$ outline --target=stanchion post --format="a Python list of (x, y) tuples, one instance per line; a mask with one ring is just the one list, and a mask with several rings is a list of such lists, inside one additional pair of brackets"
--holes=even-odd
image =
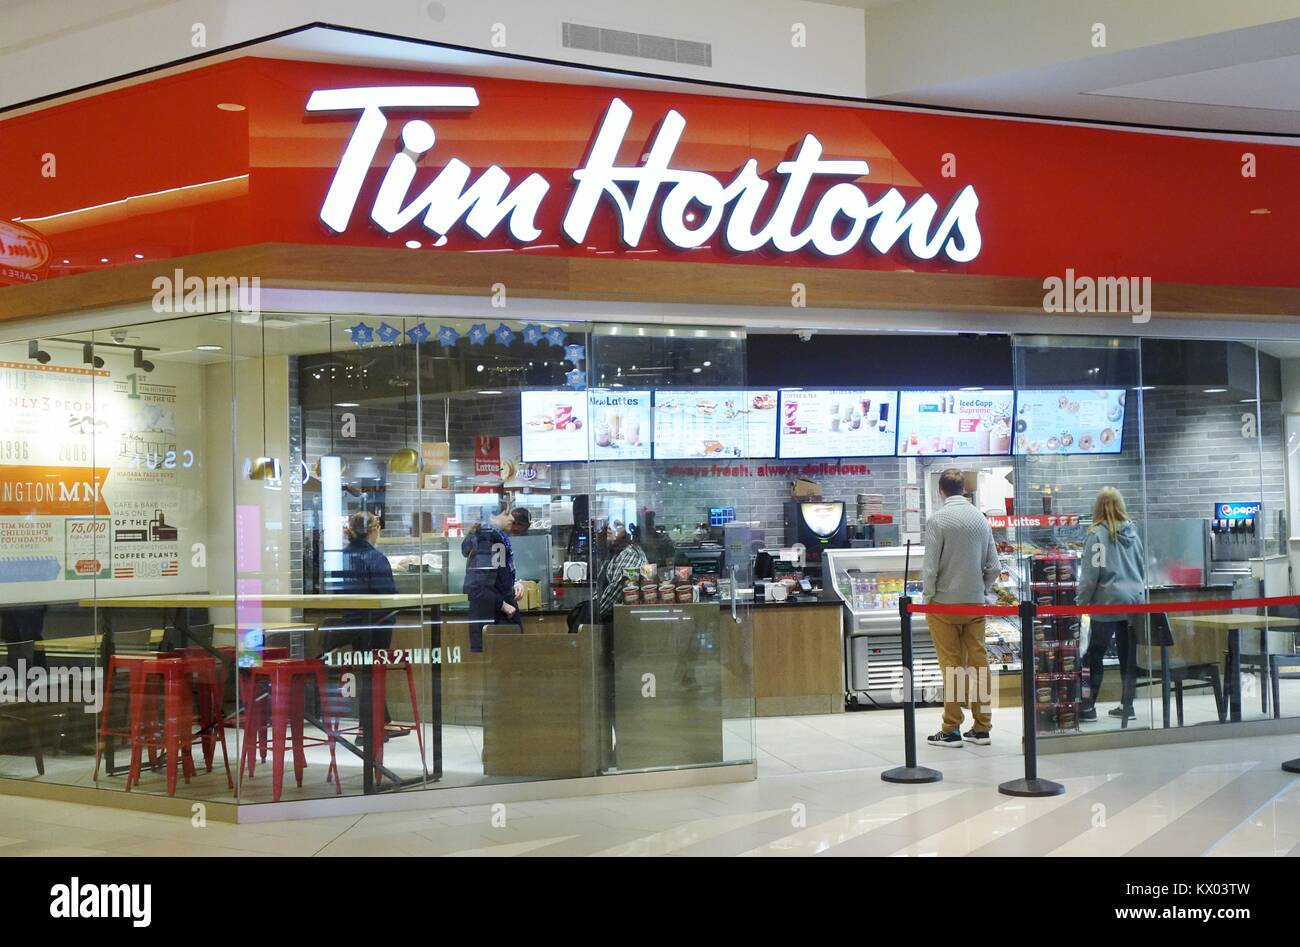
[(894, 783), (927, 783), (940, 781), (943, 773), (934, 769), (916, 765), (915, 678), (913, 662), (911, 597), (904, 595), (899, 600), (901, 631), (902, 659), (905, 675), (903, 704), (905, 748), (905, 765), (881, 772), (882, 781)]
[(999, 793), (1020, 797), (1038, 797), (1058, 795), (1064, 793), (1064, 786), (1055, 782), (1039, 778), (1037, 774), (1036, 743), (1036, 703), (1035, 692), (1036, 658), (1034, 651), (1034, 621), (1036, 613), (1035, 603), (1031, 600), (1021, 602), (1019, 609), (1022, 638), (1021, 654), (1022, 658), (1022, 692), (1025, 774), (1023, 778), (1009, 781), (999, 785)]

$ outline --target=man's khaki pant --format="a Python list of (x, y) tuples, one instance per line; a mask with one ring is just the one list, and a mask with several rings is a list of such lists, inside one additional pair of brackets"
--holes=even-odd
[(963, 707), (969, 707), (974, 721), (973, 730), (986, 731), (991, 730), (991, 679), (985, 642), (986, 620), (984, 616), (926, 614), (926, 618), (943, 676), (944, 696), (943, 733), (959, 730), (964, 720)]

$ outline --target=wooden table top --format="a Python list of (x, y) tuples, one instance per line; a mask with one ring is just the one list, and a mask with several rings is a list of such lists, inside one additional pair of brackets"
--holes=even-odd
[[(96, 635), (79, 635), (47, 639), (43, 639), (35, 642), (35, 649), (40, 651), (76, 653), (88, 653), (96, 651), (102, 641), (102, 636)], [(164, 635), (164, 629), (152, 629), (149, 636), (151, 644), (158, 644), (162, 642)]]
[(353, 610), (383, 610), (406, 609), (468, 602), (467, 595), (456, 593), (339, 594), (246, 594), (242, 595), (195, 593), (191, 594), (134, 596), (115, 598), (83, 599), (78, 604), (84, 608), (130, 608), (153, 609), (188, 608), (227, 608), (306, 609), (338, 611)]
[(1187, 615), (1168, 614), (1170, 623), (1184, 623), (1196, 628), (1229, 630), (1262, 628), (1279, 629), (1300, 627), (1300, 620), (1290, 618), (1258, 615), (1223, 614)]

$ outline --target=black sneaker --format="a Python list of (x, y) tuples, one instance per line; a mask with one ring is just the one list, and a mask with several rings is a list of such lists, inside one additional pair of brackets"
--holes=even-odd
[(1079, 720), (1085, 722), (1095, 722), (1098, 718), (1095, 707), (1090, 708), (1082, 708), (1079, 713)]
[(991, 741), (990, 731), (979, 731), (972, 729), (961, 735), (964, 741), (978, 745), (985, 746), (990, 745)]
[(1118, 706), (1108, 712), (1109, 716), (1116, 718), (1122, 718), (1132, 720), (1136, 720), (1136, 714), (1133, 708), (1125, 708)]
[(955, 730), (946, 734), (941, 731), (927, 738), (927, 743), (932, 746), (953, 747), (958, 747), (962, 746), (963, 740), (959, 731)]

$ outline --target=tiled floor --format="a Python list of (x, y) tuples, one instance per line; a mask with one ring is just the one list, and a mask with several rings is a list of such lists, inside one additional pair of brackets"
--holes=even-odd
[[(900, 763), (900, 720), (897, 711), (765, 719), (756, 722), (760, 776), (757, 782), (532, 802), (260, 824), (191, 826), (191, 820), (0, 796), (0, 855), (463, 855), (467, 856), (624, 855), (1300, 855), (1300, 778), (1280, 771), (1280, 761), (1300, 756), (1300, 737), (1268, 737), (1044, 756), (1039, 774), (1065, 783), (1066, 794), (1039, 800), (1000, 796), (995, 785), (1022, 774), (1017, 711), (1008, 708), (996, 714), (993, 746), (919, 750), (921, 763), (943, 769), (943, 782), (919, 786), (896, 786), (879, 780), (880, 770)], [(934, 729), (936, 710), (918, 712), (921, 733)], [(457, 750), (471, 756), (476, 736), (470, 728)], [(748, 737), (748, 724), (733, 724), (732, 744)]]

